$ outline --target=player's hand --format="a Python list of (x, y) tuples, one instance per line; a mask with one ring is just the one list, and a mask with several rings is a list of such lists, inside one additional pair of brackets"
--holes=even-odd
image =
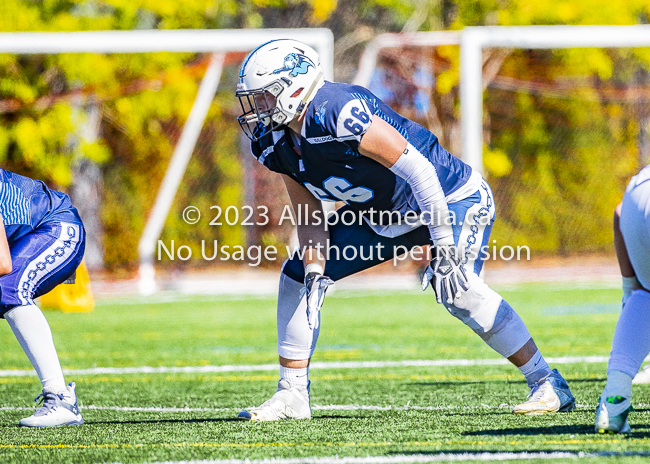
[(325, 294), (328, 287), (334, 283), (332, 279), (317, 272), (311, 272), (306, 274), (304, 282), (305, 285), (304, 290), (307, 296), (307, 315), (309, 327), (314, 330), (319, 327), (319, 312), (324, 300)]
[(469, 290), (469, 282), (456, 247), (454, 246), (445, 245), (436, 247), (436, 254), (427, 268), (422, 280), (422, 288), (424, 292), (430, 283), (436, 295), (436, 299), (438, 303), (443, 303), (443, 299), (447, 304), (453, 304), (454, 299), (464, 291)]

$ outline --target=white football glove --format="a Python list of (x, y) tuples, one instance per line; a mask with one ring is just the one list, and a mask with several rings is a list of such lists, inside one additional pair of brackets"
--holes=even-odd
[(424, 292), (430, 283), (436, 295), (436, 299), (438, 303), (443, 303), (443, 299), (449, 304), (453, 304), (454, 299), (464, 291), (469, 290), (469, 282), (466, 274), (455, 246), (444, 245), (436, 247), (436, 254), (427, 268), (422, 280), (422, 288)]
[(318, 272), (310, 272), (305, 275), (304, 283), (305, 285), (302, 290), (303, 294), (307, 294), (307, 318), (310, 329), (316, 330), (319, 326), (319, 312), (322, 306), (327, 288), (334, 283), (334, 281)]

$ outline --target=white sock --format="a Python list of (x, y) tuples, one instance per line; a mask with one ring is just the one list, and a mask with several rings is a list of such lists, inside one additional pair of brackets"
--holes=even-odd
[(528, 386), (531, 387), (540, 380), (549, 375), (552, 371), (538, 349), (528, 362), (522, 366), (518, 367), (521, 372), (526, 378)]
[(309, 367), (301, 368), (288, 368), (280, 365), (280, 375), (281, 379), (286, 379), (290, 381), (293, 385), (307, 387), (309, 382)]
[(634, 377), (640, 368), (645, 358), (650, 351), (650, 292), (643, 290), (635, 290), (628, 297), (619, 317), (614, 334), (610, 359), (608, 365), (608, 376), (610, 371), (620, 371)]
[(56, 393), (67, 393), (66, 385), (48, 322), (39, 308), (33, 305), (18, 306), (7, 312), (4, 316), (37, 373), (44, 389)]
[(604, 399), (614, 396), (620, 396), (624, 398), (631, 398), (632, 392), (632, 384), (633, 376), (617, 370), (608, 370), (607, 377), (607, 384), (601, 396)]

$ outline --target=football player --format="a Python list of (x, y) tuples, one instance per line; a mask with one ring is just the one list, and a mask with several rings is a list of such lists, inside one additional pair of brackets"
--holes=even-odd
[[(329, 284), (392, 258), (395, 251), (428, 244), (436, 248), (423, 279), (423, 290), (431, 283), (438, 302), (470, 328), (492, 348), (520, 369), (530, 388), (528, 400), (514, 407), (517, 414), (538, 414), (571, 411), (576, 405), (565, 379), (555, 370), (551, 370), (533, 341), (527, 327), (510, 305), (479, 278), (484, 257), (478, 250), (488, 242), (496, 210), (491, 189), (480, 174), (446, 151), (430, 131), (396, 113), (364, 87), (324, 81), (318, 55), (312, 48), (295, 40), (271, 40), (250, 53), (241, 66), (236, 94), (244, 112), (237, 120), (252, 143), (252, 152), (259, 162), (282, 176), (295, 212), (321, 210), (321, 201), (346, 203), (337, 213), (348, 220), (327, 227), (303, 220), (298, 226), (299, 242), (307, 250), (302, 261), (297, 255), (285, 262), (281, 271), (277, 311), (278, 346), (281, 378), (275, 395), (259, 407), (238, 414), (243, 420), (311, 419), (308, 368), (320, 332), (320, 309)], [(353, 245), (359, 252), (353, 260), (335, 251)], [(371, 256), (372, 249), (383, 251)]]
[(646, 356), (650, 353), (650, 262), (648, 258), (650, 254), (650, 166), (646, 166), (630, 180), (622, 201), (615, 210), (613, 226), (615, 248), (622, 276), (622, 286), (623, 290), (622, 309), (615, 330), (610, 358), (607, 370), (607, 383), (600, 397), (596, 412), (595, 427), (597, 433), (629, 433), (630, 429), (627, 418), (632, 409), (631, 402), (632, 382)]
[(49, 189), (44, 183), (0, 169), (0, 316), (7, 321), (38, 375), (43, 387), (42, 392), (37, 398), (44, 402), (32, 416), (22, 419), (19, 424), (26, 427), (41, 427), (84, 424), (78, 407), (74, 383), (66, 385), (48, 322), (41, 311), (34, 303), (34, 298), (42, 295), (73, 276), (82, 259), (85, 247), (85, 231), (79, 215), (66, 194)]

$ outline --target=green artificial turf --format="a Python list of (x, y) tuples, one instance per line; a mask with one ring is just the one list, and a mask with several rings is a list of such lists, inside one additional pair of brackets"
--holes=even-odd
[[(272, 423), (247, 423), (234, 420), (240, 409), (262, 403), (276, 390), (277, 370), (140, 374), (124, 373), (67, 375), (66, 380), (76, 382), (85, 422), (84, 426), (35, 430), (16, 427), (19, 419), (30, 414), (41, 385), (35, 376), (0, 378), (0, 462), (138, 462), (204, 459), (238, 459), (391, 456), (407, 454), (534, 452), (614, 453), (580, 460), (584, 462), (645, 462), (650, 456), (650, 385), (635, 385), (633, 403), (638, 411), (630, 420), (633, 433), (626, 437), (593, 434), (594, 407), (606, 377), (606, 363), (554, 364), (568, 381), (579, 405), (574, 413), (542, 416), (513, 416), (511, 406), (526, 399), (527, 386), (516, 368), (506, 365), (352, 368), (311, 368), (313, 420)], [(275, 298), (182, 297), (169, 295), (146, 301), (139, 297), (100, 300), (94, 313), (81, 314), (46, 313), (65, 369), (86, 369), (97, 367), (182, 366), (276, 364)], [(322, 312), (322, 330), (314, 362), (499, 359), (473, 332), (436, 304), (432, 293), (348, 293), (340, 291), (329, 295)], [(498, 289), (524, 319), (546, 357), (609, 355), (621, 290), (593, 287), (577, 288), (553, 285), (525, 285)], [(0, 369), (28, 369), (30, 364), (6, 324), (0, 324), (0, 342), (3, 347)], [(564, 462), (556, 458), (538, 462)], [(146, 410), (117, 408), (160, 408)]]

